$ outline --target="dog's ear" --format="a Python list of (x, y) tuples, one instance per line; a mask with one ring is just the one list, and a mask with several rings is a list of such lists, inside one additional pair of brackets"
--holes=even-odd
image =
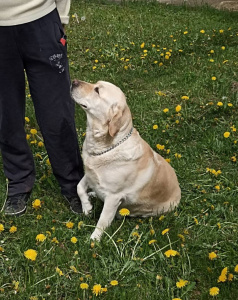
[(119, 130), (120, 130), (121, 126), (122, 109), (118, 106), (113, 106), (111, 110), (111, 119), (109, 121), (109, 133), (111, 137), (114, 137)]

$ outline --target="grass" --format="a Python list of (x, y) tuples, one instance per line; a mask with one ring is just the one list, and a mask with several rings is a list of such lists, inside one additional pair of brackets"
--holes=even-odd
[[(91, 218), (72, 215), (66, 206), (47, 162), (47, 152), (37, 144), (42, 139), (34, 116), (29, 90), (27, 86), (27, 113), (26, 132), (29, 136), (29, 143), (35, 158), (38, 177), (30, 200), (41, 199), (41, 208), (34, 208), (30, 202), (27, 214), (19, 218), (10, 218), (0, 215), (0, 283), (0, 299), (63, 299), (67, 300), (86, 299), (152, 299), (171, 300), (175, 298), (196, 300), (209, 299), (238, 299), (237, 279), (238, 247), (237, 217), (238, 207), (238, 170), (237, 165), (238, 129), (238, 80), (237, 76), (238, 60), (238, 42), (237, 13), (216, 10), (206, 7), (195, 8), (161, 5), (154, 2), (118, 2), (95, 1), (73, 1), (71, 9), (71, 21), (67, 29), (68, 39), (68, 49), (71, 77), (93, 82), (104, 80), (112, 82), (120, 87), (125, 93), (133, 115), (134, 125), (151, 147), (168, 159), (176, 171), (182, 190), (182, 200), (177, 210), (169, 214), (148, 219), (135, 219), (115, 220), (102, 239), (101, 244), (91, 242), (89, 238), (98, 219), (102, 206), (98, 200), (94, 200), (94, 208)], [(86, 123), (84, 112), (77, 106), (76, 119), (80, 147), (83, 142)], [(6, 191), (6, 182), (0, 160), (0, 197), (2, 204)], [(29, 249), (37, 250), (37, 256), (35, 262), (26, 258), (23, 253)], [(98, 283), (104, 289), (98, 296), (91, 290)], [(211, 287), (219, 287), (219, 295), (212, 297), (209, 293)], [(180, 254), (167, 258), (165, 252), (171, 248)], [(218, 282), (218, 278), (226, 266), (228, 275), (223, 275), (224, 282)], [(47, 238), (43, 242), (37, 241), (36, 236), (41, 233)], [(186, 280), (184, 287), (179, 288), (175, 285), (181, 279)], [(35, 136), (29, 132), (33, 128), (39, 131)], [(215, 252), (217, 257), (211, 260), (208, 255)], [(88, 283), (88, 289), (82, 289), (81, 283)], [(230, 132), (229, 138), (224, 137), (224, 132)], [(76, 244), (71, 241), (72, 236), (77, 238)], [(116, 280), (119, 285), (112, 285), (111, 280)], [(67, 227), (68, 222), (74, 223), (72, 228)], [(167, 234), (161, 232), (169, 227)], [(182, 110), (175, 111), (179, 104)]]

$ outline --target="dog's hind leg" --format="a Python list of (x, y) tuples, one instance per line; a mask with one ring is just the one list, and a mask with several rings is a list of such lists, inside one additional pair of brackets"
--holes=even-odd
[(120, 197), (117, 195), (110, 195), (105, 198), (104, 203), (103, 209), (100, 216), (99, 220), (94, 231), (91, 236), (91, 239), (99, 241), (103, 233), (103, 230), (110, 226), (114, 218), (118, 208), (120, 205), (122, 201), (121, 197)]
[(85, 175), (78, 184), (77, 187), (77, 191), (78, 195), (81, 200), (82, 204), (82, 209), (84, 214), (87, 215), (91, 212), (92, 208), (92, 206), (89, 200), (89, 198), (87, 192), (88, 185), (87, 183), (87, 179)]

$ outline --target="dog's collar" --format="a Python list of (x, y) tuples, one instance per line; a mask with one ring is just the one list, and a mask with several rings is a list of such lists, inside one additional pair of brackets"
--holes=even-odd
[(130, 137), (132, 133), (134, 128), (132, 127), (130, 131), (127, 136), (126, 136), (116, 144), (105, 150), (101, 152), (95, 153), (90, 154), (93, 156), (98, 156), (106, 153), (110, 151), (118, 146), (124, 142)]

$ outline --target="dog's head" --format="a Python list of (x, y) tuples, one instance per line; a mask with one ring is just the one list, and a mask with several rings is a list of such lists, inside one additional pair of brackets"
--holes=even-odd
[(77, 80), (72, 81), (72, 96), (75, 101), (84, 109), (87, 115), (90, 120), (96, 120), (104, 125), (107, 124), (108, 126), (108, 131), (111, 137), (114, 137), (115, 135), (125, 123), (131, 120), (131, 117), (129, 109), (127, 105), (125, 96), (121, 89), (114, 85), (108, 82), (102, 81), (98, 81), (97, 83), (93, 84)]

